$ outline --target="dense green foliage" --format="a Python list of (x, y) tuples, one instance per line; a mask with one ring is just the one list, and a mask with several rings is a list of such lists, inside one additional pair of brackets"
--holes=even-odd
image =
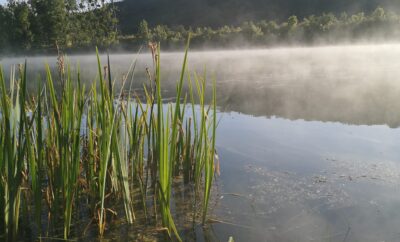
[[(188, 0), (184, 2), (179, 0), (169, 1), (128, 1), (116, 2), (100, 0), (32, 0), (30, 1), (9, 1), (6, 6), (0, 6), (0, 53), (6, 50), (12, 53), (23, 52), (27, 50), (54, 49), (58, 45), (63, 48), (83, 50), (88, 46), (109, 47), (129, 49), (145, 44), (151, 41), (161, 42), (163, 46), (173, 48), (183, 46), (188, 34), (192, 33), (192, 47), (228, 47), (248, 45), (253, 46), (328, 43), (367, 40), (371, 41), (394, 40), (400, 38), (400, 16), (393, 11), (398, 4), (391, 4), (391, 13), (378, 6), (376, 1), (346, 1), (316, 1), (308, 0), (298, 1), (286, 0), (279, 3), (272, 0), (261, 2), (254, 0), (239, 3), (233, 0), (210, 2)], [(276, 10), (275, 15), (269, 14), (272, 10), (261, 12), (267, 6)], [(390, 1), (380, 1), (381, 6), (389, 6)], [(308, 5), (300, 5), (306, 1)], [(255, 3), (259, 4), (256, 12), (256, 8)]]
[(206, 27), (186, 28), (182, 25), (171, 27), (164, 25), (156, 25), (152, 27), (144, 20), (138, 24), (138, 30), (136, 34), (122, 37), (119, 42), (122, 44), (142, 43), (148, 41), (159, 41), (166, 46), (180, 46), (188, 34), (192, 32), (192, 46), (214, 46), (218, 47), (241, 46), (245, 44), (252, 46), (261, 46), (289, 44), (304, 44), (333, 43), (353, 41), (380, 41), (395, 40), (400, 38), (400, 16), (393, 12), (387, 12), (382, 8), (378, 7), (369, 14), (361, 12), (350, 15), (343, 13), (339, 15), (335, 15), (331, 13), (319, 15), (311, 15), (302, 19), (293, 15), (289, 17), (286, 21), (280, 22), (264, 20), (254, 22), (252, 21), (246, 21), (236, 26), (228, 25), (216, 28)]
[[(135, 71), (134, 61), (123, 80), (121, 89), (113, 93), (115, 83), (111, 76), (111, 66), (109, 62), (104, 70), (98, 54), (98, 77), (86, 88), (79, 71), (74, 76), (69, 65), (64, 66), (64, 56), (59, 56), (58, 71), (47, 66), (45, 81), (38, 78), (37, 94), (28, 93), (27, 82), (31, 79), (26, 73), (27, 65), (20, 65), (18, 70), (12, 69), (9, 85), (7, 85), (0, 65), (0, 147), (0, 196), (0, 241), (14, 241), (18, 239), (34, 240), (43, 235), (50, 236), (56, 240), (60, 238), (85, 237), (86, 231), (90, 229), (104, 236), (115, 220), (119, 225), (122, 220), (142, 233), (145, 226), (155, 227), (163, 234), (180, 241), (181, 224), (175, 224), (174, 218), (179, 217), (189, 221), (206, 223), (214, 172), (218, 173), (215, 143), (217, 122), (216, 83), (212, 85), (212, 100), (208, 103), (205, 98), (208, 90), (205, 76), (191, 75), (187, 70), (187, 46), (179, 81), (176, 85), (177, 95), (172, 104), (164, 99), (161, 78), (160, 49), (155, 45), (151, 45), (154, 68), (149, 70), (148, 80), (144, 81), (142, 91), (137, 92), (130, 88), (133, 80), (129, 79)], [(183, 204), (190, 205), (190, 209), (184, 214), (177, 212), (182, 187), (186, 187)], [(31, 231), (28, 238), (23, 238), (24, 230)], [(188, 96), (191, 103), (201, 103), (196, 107), (188, 102)], [(188, 89), (183, 88), (186, 82)]]
[(87, 0), (83, 1), (71, 0), (44, 0), (16, 1), (10, 0), (6, 6), (0, 6), (0, 45), (0, 51), (10, 50), (14, 52), (19, 51), (24, 51), (32, 49), (55, 49), (57, 45), (68, 48), (72, 47), (79, 48), (96, 45), (101, 46), (107, 46), (116, 41), (117, 34), (116, 29), (117, 21), (115, 17), (113, 5), (104, 3), (104, 1), (99, 1)]
[(227, 25), (239, 25), (243, 22), (248, 21), (252, 21), (256, 22), (264, 19), (280, 21), (284, 21), (292, 15), (296, 15), (301, 19), (313, 14), (320, 15), (323, 13), (331, 13), (339, 15), (343, 12), (350, 14), (363, 11), (369, 13), (375, 10), (378, 6), (395, 11), (400, 10), (400, 1), (390, 0), (244, 0), (141, 0), (123, 0), (125, 1), (115, 3), (119, 10), (118, 18), (120, 22), (120, 31), (125, 35), (134, 33), (137, 29), (137, 25), (142, 19), (146, 19), (152, 27), (158, 24), (164, 24), (170, 26), (182, 25), (195, 27), (208, 26), (215, 28)]

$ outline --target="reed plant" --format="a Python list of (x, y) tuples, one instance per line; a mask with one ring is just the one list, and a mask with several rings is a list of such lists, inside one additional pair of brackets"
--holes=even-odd
[[(126, 221), (134, 226), (137, 212), (143, 213), (147, 221), (153, 221), (155, 226), (161, 226), (169, 238), (181, 241), (179, 230), (174, 221), (171, 205), (173, 198), (173, 182), (195, 185), (196, 195), (195, 206), (202, 200), (202, 222), (205, 223), (215, 170), (214, 166), (217, 110), (215, 80), (212, 86), (212, 101), (206, 105), (206, 78), (190, 74), (187, 69), (188, 43), (184, 56), (181, 73), (176, 86), (176, 99), (168, 104), (162, 97), (162, 87), (160, 47), (153, 43), (150, 47), (154, 64), (153, 70), (148, 71), (148, 82), (144, 84), (142, 97), (131, 91), (125, 93), (128, 77), (134, 73), (135, 65), (131, 66), (118, 92), (113, 92), (115, 80), (111, 78), (112, 68), (109, 59), (104, 69), (97, 52), (97, 79), (86, 89), (82, 83), (79, 70), (76, 76), (72, 75), (68, 64), (59, 63), (58, 80), (54, 80), (51, 68), (47, 65), (45, 82), (38, 80), (37, 94), (27, 95), (26, 63), (16, 75), (13, 71), (10, 80), (10, 87), (6, 88), (6, 81), (0, 68), (0, 151), (0, 220), (1, 236), (11, 241), (17, 239), (22, 190), (29, 195), (27, 205), (34, 213), (38, 236), (52, 234), (56, 237), (70, 238), (74, 219), (80, 218), (78, 206), (83, 205), (89, 211), (91, 223), (97, 223), (99, 236), (105, 235), (111, 217), (117, 216), (118, 204), (122, 204)], [(43, 215), (47, 215), (47, 226), (42, 225)], [(154, 211), (148, 210), (149, 200)], [(188, 86), (188, 91), (184, 93), (185, 82)], [(62, 236), (57, 232), (62, 227)]]
[[(21, 192), (24, 179), (27, 174), (26, 160), (31, 150), (30, 136), (29, 133), (32, 127), (32, 122), (27, 113), (26, 90), (26, 70), (25, 66), (19, 69), (19, 79), (15, 80), (15, 70), (11, 73), (10, 89), (6, 89), (6, 84), (1, 67), (0, 70), (1, 114), (0, 139), (2, 149), (0, 149), (0, 177), (1, 181), (0, 194), (0, 205), (1, 209), (0, 216), (2, 220), (0, 224), (3, 232), (10, 241), (16, 239), (18, 229), (21, 198)], [(18, 90), (13, 89), (18, 85)]]

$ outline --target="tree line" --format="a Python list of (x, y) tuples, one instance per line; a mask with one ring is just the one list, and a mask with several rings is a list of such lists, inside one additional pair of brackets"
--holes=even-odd
[(107, 46), (117, 41), (117, 20), (115, 16), (115, 10), (112, 4), (108, 4), (103, 0), (33, 0), (25, 1), (9, 0), (5, 6), (0, 5), (0, 52), (4, 52), (8, 51), (13, 53), (36, 49), (41, 49), (45, 50), (54, 49), (58, 46), (65, 48), (81, 48), (89, 46)]
[(164, 25), (158, 25), (150, 27), (146, 20), (142, 20), (138, 25), (136, 33), (132, 35), (120, 36), (119, 40), (122, 45), (138, 44), (153, 41), (161, 42), (164, 46), (177, 47), (183, 44), (189, 33), (191, 33), (192, 39), (192, 46), (217, 47), (228, 47), (248, 45), (253, 46), (287, 45), (296, 44), (332, 44), (340, 42), (379, 41), (393, 41), (400, 40), (400, 16), (394, 12), (389, 12), (379, 7), (370, 13), (360, 12), (350, 15), (345, 12), (339, 15), (331, 13), (324, 13), (320, 15), (310, 15), (300, 20), (297, 16), (290, 16), (286, 21), (280, 22), (271, 20), (251, 21), (246, 21), (236, 26), (230, 26), (226, 25), (218, 28), (206, 27), (199, 27), (193, 28), (180, 25), (171, 27)]
[(362, 12), (351, 14), (343, 13), (339, 15), (328, 13), (307, 16), (301, 19), (294, 15), (283, 21), (279, 22), (271, 20), (247, 21), (237, 25), (226, 25), (219, 27), (191, 27), (180, 25), (169, 26), (161, 24), (150, 26), (146, 19), (131, 25), (135, 30), (134, 34), (124, 35), (118, 31), (117, 9), (114, 5), (103, 0), (41, 0), (19, 1), (13, 0), (4, 6), (0, 6), (0, 53), (6, 50), (12, 53), (25, 52), (31, 50), (54, 50), (58, 47), (77, 50), (88, 49), (92, 50), (95, 46), (108, 48), (129, 49), (154, 41), (162, 44), (164, 48), (181, 48), (190, 33), (192, 37), (191, 47), (209, 47), (226, 48), (245, 45), (261, 46), (301, 44), (335, 43), (347, 41), (358, 41), (362, 40), (379, 41), (396, 40), (400, 39), (400, 15), (394, 12), (386, 11), (380, 7), (369, 13)]
[(245, 21), (260, 21), (265, 19), (280, 22), (286, 21), (292, 15), (296, 15), (300, 20), (312, 14), (317, 15), (324, 13), (333, 13), (339, 16), (343, 11), (352, 14), (362, 11), (369, 13), (375, 10), (378, 6), (395, 11), (400, 11), (400, 1), (392, 0), (244, 0), (138, 0), (124, 0), (114, 2), (119, 9), (117, 14), (119, 21), (119, 29), (123, 35), (133, 34), (137, 31), (136, 26), (142, 19), (146, 19), (151, 26), (155, 26), (158, 24), (164, 24), (170, 26), (182, 25), (196, 27), (209, 26), (215, 28), (227, 25), (231, 25), (238, 26)]

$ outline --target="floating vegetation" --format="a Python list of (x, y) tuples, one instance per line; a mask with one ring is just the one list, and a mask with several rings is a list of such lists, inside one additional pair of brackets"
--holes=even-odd
[[(134, 224), (138, 213), (144, 214), (146, 221), (162, 231), (171, 239), (182, 240), (170, 209), (174, 194), (174, 180), (194, 187), (195, 198), (192, 202), (194, 208), (200, 208), (202, 212), (192, 214), (195, 222), (199, 216), (205, 223), (214, 173), (216, 122), (216, 90), (213, 82), (213, 97), (210, 104), (206, 104), (206, 78), (189, 74), (187, 70), (187, 46), (180, 77), (176, 87), (177, 93), (173, 103), (164, 103), (162, 95), (162, 84), (160, 70), (160, 48), (155, 44), (150, 44), (155, 69), (148, 72), (149, 82), (143, 86), (144, 92), (141, 97), (135, 92), (123, 93), (129, 74), (124, 79), (119, 93), (113, 93), (114, 83), (112, 79), (110, 63), (104, 68), (97, 53), (98, 71), (97, 79), (88, 87), (82, 84), (79, 71), (75, 79), (63, 58), (58, 58), (59, 83), (53, 80), (52, 71), (48, 65), (45, 84), (39, 79), (37, 94), (27, 93), (26, 63), (17, 71), (12, 71), (8, 88), (0, 68), (0, 146), (0, 230), (1, 238), (11, 241), (18, 238), (21, 211), (30, 211), (34, 214), (37, 236), (70, 238), (72, 224), (86, 213), (90, 224), (97, 224), (100, 237), (105, 234), (112, 218), (117, 214), (118, 204), (122, 204), (127, 223)], [(187, 78), (188, 92), (182, 91)], [(128, 70), (131, 75), (134, 71), (134, 65)], [(193, 106), (200, 102), (200, 111)], [(60, 89), (54, 88), (56, 84), (62, 85)]]
[[(354, 201), (346, 190), (342, 187), (333, 182), (330, 178), (322, 175), (299, 176), (294, 173), (288, 172), (275, 171), (265, 168), (249, 166), (245, 168), (246, 172), (252, 174), (252, 182), (257, 181), (249, 189), (250, 194), (247, 198), (252, 199), (253, 205), (259, 214), (268, 215), (274, 214), (286, 206), (296, 206), (300, 207), (313, 201), (318, 201), (326, 207), (332, 209), (347, 207), (354, 205)], [(261, 211), (257, 208), (266, 208)]]

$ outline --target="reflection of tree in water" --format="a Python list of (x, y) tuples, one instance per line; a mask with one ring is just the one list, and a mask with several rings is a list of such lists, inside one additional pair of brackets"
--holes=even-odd
[[(232, 111), (239, 112), (256, 116), (264, 116), (268, 117), (275, 116), (293, 120), (300, 119), (311, 121), (337, 122), (360, 125), (378, 125), (385, 124), (392, 128), (400, 127), (400, 101), (398, 88), (393, 87), (386, 83), (379, 83), (367, 88), (348, 87), (353, 90), (347, 91), (345, 87), (338, 87), (334, 89), (317, 83), (308, 83), (286, 86), (278, 86), (260, 87), (249, 84), (241, 83), (235, 83), (231, 85), (224, 83), (224, 87), (219, 87), (219, 104), (223, 111)], [(345, 91), (352, 92), (346, 95)]]
[[(189, 53), (189, 70), (192, 74), (193, 86), (195, 70), (201, 78), (206, 73), (209, 89), (211, 90), (211, 81), (214, 77), (217, 81), (218, 103), (222, 111), (234, 111), (256, 116), (276, 116), (293, 120), (297, 119), (370, 125), (385, 124), (393, 128), (400, 126), (400, 86), (395, 82), (400, 75), (397, 60), (399, 45), (387, 46), (360, 46), (280, 49), (266, 50), (195, 52)], [(145, 69), (152, 68), (151, 55), (143, 50), (144, 55), (137, 56), (134, 51), (128, 55), (111, 55), (111, 70), (115, 85), (115, 90), (119, 90), (122, 80), (132, 61), (137, 60), (134, 76), (129, 76), (124, 91), (135, 90), (139, 95), (143, 90), (143, 84), (150, 84)], [(162, 65), (162, 86), (165, 98), (170, 98), (174, 95), (183, 57), (183, 53), (164, 53), (161, 57)], [(82, 80), (94, 80), (97, 72), (95, 55), (67, 57), (66, 63), (71, 63), (71, 73), (76, 72), (78, 62), (80, 67)], [(44, 76), (44, 63), (55, 65), (56, 57), (33, 57), (28, 59), (29, 88), (37, 87), (38, 76)], [(24, 58), (2, 60), (4, 70), (10, 70), (10, 64), (23, 63)], [(107, 60), (102, 56), (103, 64)], [(211, 91), (206, 95), (211, 96)]]

